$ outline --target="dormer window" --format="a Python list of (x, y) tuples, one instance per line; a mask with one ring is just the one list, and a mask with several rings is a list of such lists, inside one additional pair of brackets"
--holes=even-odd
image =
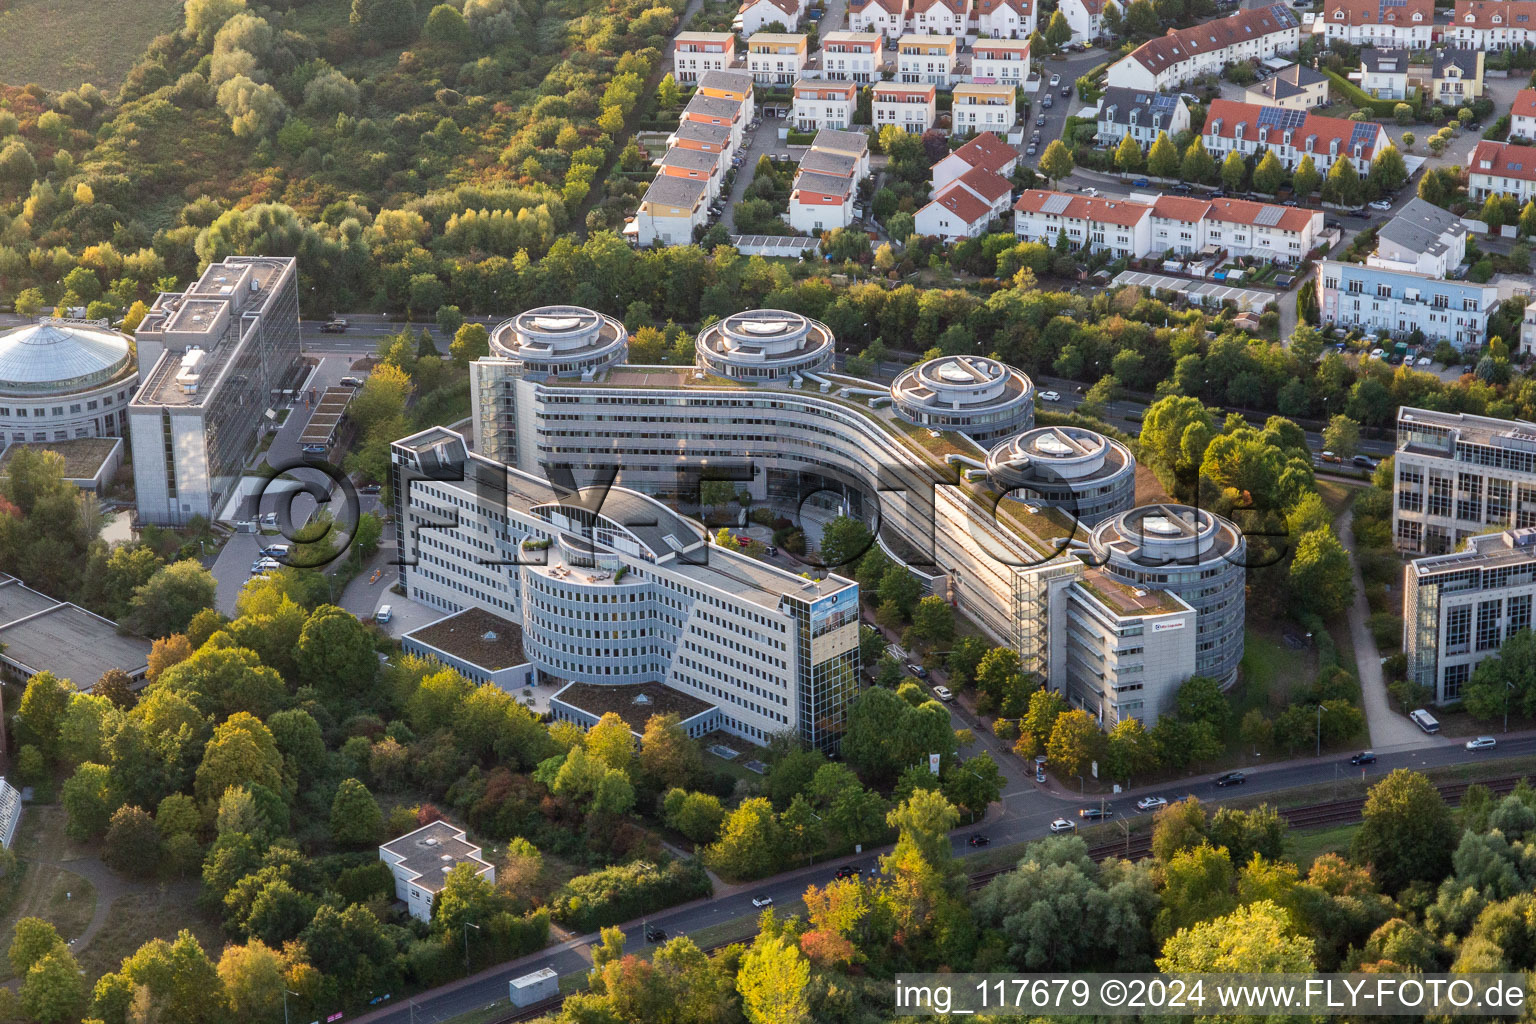
[(1498, 15), (1494, 15), (1491, 19), (1492, 24), (1502, 24), (1502, 16)]
[(1473, 24), (1475, 21), (1475, 16), (1470, 13), (1466, 15), (1464, 20), (1468, 24)]
[(1422, 22), (1422, 14), (1416, 11), (1413, 15), (1413, 22)]
[(1344, 11), (1342, 9), (1335, 11), (1335, 20), (1343, 20), (1345, 16)]

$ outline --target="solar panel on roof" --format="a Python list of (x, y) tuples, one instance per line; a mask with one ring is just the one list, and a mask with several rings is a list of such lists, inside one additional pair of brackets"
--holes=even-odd
[(1273, 226), (1279, 223), (1284, 214), (1284, 208), (1270, 205), (1265, 205), (1254, 219), (1254, 224), (1258, 226)]
[(1259, 125), (1283, 129), (1300, 127), (1305, 121), (1306, 112), (1276, 107), (1262, 107), (1258, 120)]
[(1354, 125), (1351, 135), (1350, 146), (1371, 144), (1375, 138), (1380, 126), (1374, 123), (1360, 122)]
[(1071, 197), (1066, 195), (1057, 194), (1049, 197), (1042, 206), (1041, 212), (1049, 214), (1059, 214), (1066, 210), (1071, 201)]

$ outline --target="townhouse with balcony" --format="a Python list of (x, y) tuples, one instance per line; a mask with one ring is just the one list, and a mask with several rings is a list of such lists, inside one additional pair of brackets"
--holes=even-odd
[(1457, 0), (1450, 24), (1445, 33), (1445, 41), (1471, 50), (1494, 51), (1536, 44), (1536, 0)]
[(1398, 411), (1394, 471), (1393, 537), (1397, 550), (1410, 554), (1443, 554), (1456, 550), (1464, 540), (1500, 527), (1536, 528), (1536, 423), (1462, 413), (1443, 412), (1405, 406)]
[(843, 176), (800, 170), (795, 177), (789, 204), (789, 224), (800, 234), (809, 235), (846, 227), (852, 223), (855, 189), (853, 179)]
[(675, 81), (681, 84), (696, 83), (703, 72), (711, 70), (730, 70), (736, 63), (735, 47), (736, 38), (733, 32), (679, 32), (673, 41), (673, 73)]
[(851, 160), (850, 174), (856, 183), (865, 180), (870, 174), (869, 139), (863, 130), (846, 131), (833, 129), (820, 129), (813, 140), (810, 149), (802, 160), (802, 164), (814, 154), (821, 156), (837, 156)]
[(644, 248), (656, 244), (671, 246), (692, 244), (696, 230), (702, 230), (707, 221), (708, 188), (704, 181), (659, 173), (647, 189), (633, 223), (636, 242)]
[(886, 62), (884, 36), (878, 32), (833, 31), (821, 38), (820, 54), (820, 74), (827, 80), (867, 83), (878, 82)]
[(1058, 6), (1072, 31), (1072, 39), (1079, 41), (1098, 39), (1104, 34), (1102, 20), (1106, 5), (1120, 6), (1113, 0), (1060, 0)]
[(1319, 16), (1324, 24), (1323, 33), (1329, 44), (1340, 42), (1355, 46), (1416, 50), (1428, 48), (1433, 42), (1435, 0), (1325, 0), (1323, 11)]
[(1019, 160), (1019, 151), (991, 132), (983, 132), (937, 162), (931, 169), (931, 189), (935, 194), (968, 171), (979, 168), (1006, 178), (1012, 176), (1017, 167)]
[(907, 13), (907, 32), (921, 35), (964, 37), (968, 31), (972, 16), (970, 0), (911, 0)]
[(906, 0), (849, 0), (847, 9), (850, 29), (859, 33), (874, 32), (894, 41), (906, 31)]
[(888, 124), (894, 124), (910, 134), (920, 134), (933, 126), (936, 119), (936, 87), (932, 85), (913, 85), (891, 82), (881, 82), (872, 87), (872, 121), (876, 131)]
[(1159, 135), (1166, 132), (1171, 139), (1190, 128), (1190, 110), (1178, 95), (1155, 93), (1133, 89), (1112, 87), (1105, 90), (1099, 101), (1096, 136), (1101, 145), (1116, 146), (1127, 134), (1145, 150), (1149, 149)]
[(1378, 232), (1378, 246), (1363, 265), (1321, 260), (1318, 272), (1321, 323), (1360, 328), (1387, 336), (1405, 337), (1418, 330), (1433, 341), (1443, 340), (1464, 349), (1480, 347), (1486, 337), (1488, 319), (1499, 303), (1499, 286), (1446, 278), (1464, 261), (1467, 231), (1456, 216), (1415, 197)]
[(747, 37), (777, 25), (787, 30), (792, 30), (799, 25), (805, 14), (808, 4), (803, 0), (744, 0), (732, 28)]
[(982, 132), (1006, 133), (1017, 124), (1016, 86), (1012, 84), (987, 84), (974, 82), (955, 85), (953, 92), (951, 135), (970, 135)]
[(919, 235), (938, 237), (946, 241), (979, 237), (995, 219), (1006, 216), (1012, 197), (1011, 183), (999, 175), (983, 169), (972, 169), (950, 183), (914, 216), (915, 229)]
[(1361, 54), (1360, 86), (1366, 93), (1377, 99), (1406, 100), (1408, 93), (1410, 52), (1406, 49), (1366, 49)]
[(1528, 88), (1518, 91), (1511, 108), (1510, 138), (1522, 138), (1536, 142), (1536, 88)]
[(1022, 241), (1055, 245), (1058, 237), (1064, 233), (1071, 250), (1106, 251), (1116, 258), (1137, 257), (1147, 254), (1151, 245), (1151, 206), (1117, 199), (1095, 198), (1074, 194), (1028, 188), (1014, 205), (1014, 231)]
[(680, 118), (680, 129), (686, 127), (689, 122), (726, 129), (730, 135), (730, 148), (733, 152), (740, 146), (746, 125), (750, 118), (747, 114), (747, 106), (743, 101), (707, 96), (701, 90), (691, 97)]
[(1469, 189), (1472, 198), (1480, 201), (1495, 193), (1501, 193), (1513, 196), (1523, 205), (1526, 200), (1536, 196), (1536, 148), (1481, 139), (1475, 148), (1467, 166)]
[(1233, 150), (1245, 157), (1267, 150), (1274, 152), (1284, 168), (1294, 169), (1305, 155), (1311, 154), (1318, 170), (1324, 174), (1339, 157), (1347, 158), (1362, 177), (1368, 173), (1370, 164), (1376, 153), (1391, 143), (1385, 129), (1376, 122), (1358, 122), (1301, 111), (1216, 99), (1210, 103), (1202, 132), (1205, 148), (1219, 164)]
[(702, 73), (699, 78), (697, 94), (708, 98), (735, 101), (743, 105), (741, 113), (748, 122), (755, 117), (755, 90), (752, 77), (747, 72), (740, 70), (711, 70)]
[[(1520, 528), (1468, 538), (1465, 550), (1416, 559), (1404, 568), (1403, 645), (1409, 679), (1431, 690), (1435, 704), (1445, 704), (1461, 699), (1477, 663), (1497, 653), (1504, 642), (1520, 630), (1531, 628), (1532, 599), (1536, 592), (1536, 528)], [(1536, 433), (1524, 440), (1508, 439), (1536, 447)]]
[(659, 174), (705, 183), (708, 199), (712, 201), (719, 196), (722, 185), (724, 169), (729, 163), (723, 153), (711, 153), (700, 149), (673, 147), (664, 154), (658, 165)]
[(1324, 227), (1323, 211), (1226, 198), (1211, 200), (1164, 195), (1152, 204), (1151, 252), (1142, 254), (1173, 252), (1178, 255), (1189, 255), (1210, 246), (1220, 247), (1233, 257), (1259, 257), (1289, 264), (1299, 263), (1313, 250)]
[[(1456, 47), (1444, 47), (1435, 52), (1430, 79), (1426, 84), (1421, 77), (1418, 84), (1429, 87), (1426, 96), (1430, 101), (1443, 106), (1458, 107), (1483, 96), (1484, 90), (1485, 68), (1485, 52)], [(1410, 70), (1410, 78), (1414, 77), (1414, 71)]]
[(1037, 16), (1033, 0), (973, 0), (973, 24), (979, 36), (997, 39), (1028, 40), (1037, 28)]
[(906, 84), (930, 84), (942, 89), (948, 89), (955, 80), (958, 54), (958, 38), (953, 36), (918, 35), (909, 33), (898, 39), (897, 81)]
[(1281, 3), (1242, 11), (1187, 28), (1170, 30), (1166, 35), (1146, 42), (1108, 68), (1106, 85), (1163, 92), (1202, 75), (1219, 73), (1226, 65), (1242, 61), (1258, 61), (1296, 52), (1300, 42), (1300, 22), (1295, 12)]
[(978, 39), (972, 49), (972, 77), (974, 82), (981, 83), (990, 82), (1022, 87), (1029, 77), (1031, 64), (1029, 40), (991, 39)]
[(728, 157), (733, 154), (731, 127), (684, 119), (668, 138), (668, 148), (692, 149), (710, 153), (721, 153)]
[(852, 82), (844, 82), (802, 79), (794, 84), (790, 121), (801, 131), (814, 131), (821, 128), (848, 129), (852, 124), (857, 98), (858, 86)]
[(1297, 64), (1291, 64), (1268, 79), (1246, 87), (1244, 94), (1246, 102), (1260, 106), (1275, 107), (1304, 111), (1326, 105), (1329, 101), (1329, 80), (1317, 70)]
[(747, 69), (754, 83), (785, 85), (795, 83), (809, 63), (808, 35), (800, 33), (757, 32), (747, 40)]

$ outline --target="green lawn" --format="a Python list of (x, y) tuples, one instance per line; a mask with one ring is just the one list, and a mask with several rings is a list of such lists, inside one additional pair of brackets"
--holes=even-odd
[(1237, 723), (1249, 709), (1258, 708), (1268, 716), (1287, 703), (1291, 686), (1308, 684), (1316, 672), (1311, 652), (1293, 650), (1285, 645), (1277, 635), (1250, 628), (1246, 631), (1242, 671), (1243, 685), (1233, 717)]
[(34, 82), (54, 90), (73, 89), (89, 81), (110, 95), (115, 92), (155, 35), (175, 30), (182, 22), (182, 4), (176, 0), (119, 0), (107, 11), (97, 0), (15, 0), (0, 16), (0, 80), (13, 86)]
[(1328, 853), (1345, 853), (1348, 849), (1353, 836), (1361, 826), (1357, 823), (1319, 829), (1293, 830), (1288, 835), (1289, 854), (1304, 873), (1319, 856)]

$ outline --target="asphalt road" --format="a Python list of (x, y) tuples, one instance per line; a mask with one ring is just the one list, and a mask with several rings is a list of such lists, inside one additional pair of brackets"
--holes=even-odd
[[(1249, 769), (1246, 783), (1224, 789), (1214, 786), (1213, 776), (1205, 775), (1177, 784), (1130, 791), (1111, 798), (1112, 821), (1138, 816), (1134, 801), (1145, 795), (1160, 795), (1172, 801), (1191, 794), (1208, 803), (1289, 789), (1312, 788), (1320, 802), (1328, 799), (1334, 782), (1359, 776), (1374, 781), (1398, 768), (1416, 769), (1536, 754), (1536, 733), (1502, 737), (1497, 750), (1477, 753), (1466, 751), (1460, 742), (1436, 736), (1434, 746), (1408, 751), (1379, 750), (1377, 764), (1361, 767), (1350, 766), (1347, 754)], [(590, 945), (598, 937), (587, 934), (484, 972), (474, 979), (401, 1003), (357, 1017), (358, 1024), (430, 1024), (497, 1003), (507, 1006), (508, 980), (547, 966), (564, 975), (590, 967)], [(755, 885), (734, 887), (720, 895), (666, 911), (623, 927), (629, 950), (644, 948), (644, 927), (662, 928), (671, 938), (761, 913), (751, 901), (765, 896), (782, 906), (798, 900), (808, 884), (823, 884), (832, 879), (837, 866), (849, 863), (866, 870), (874, 867), (881, 850), (797, 869)], [(1048, 837), (1050, 822), (1059, 816), (1074, 820), (1085, 801), (1032, 787), (1003, 795), (1004, 810), (1000, 816), (995, 804), (990, 820), (979, 828), (994, 845)], [(974, 852), (966, 840), (977, 828), (966, 826), (952, 834), (952, 849), (962, 859)]]

